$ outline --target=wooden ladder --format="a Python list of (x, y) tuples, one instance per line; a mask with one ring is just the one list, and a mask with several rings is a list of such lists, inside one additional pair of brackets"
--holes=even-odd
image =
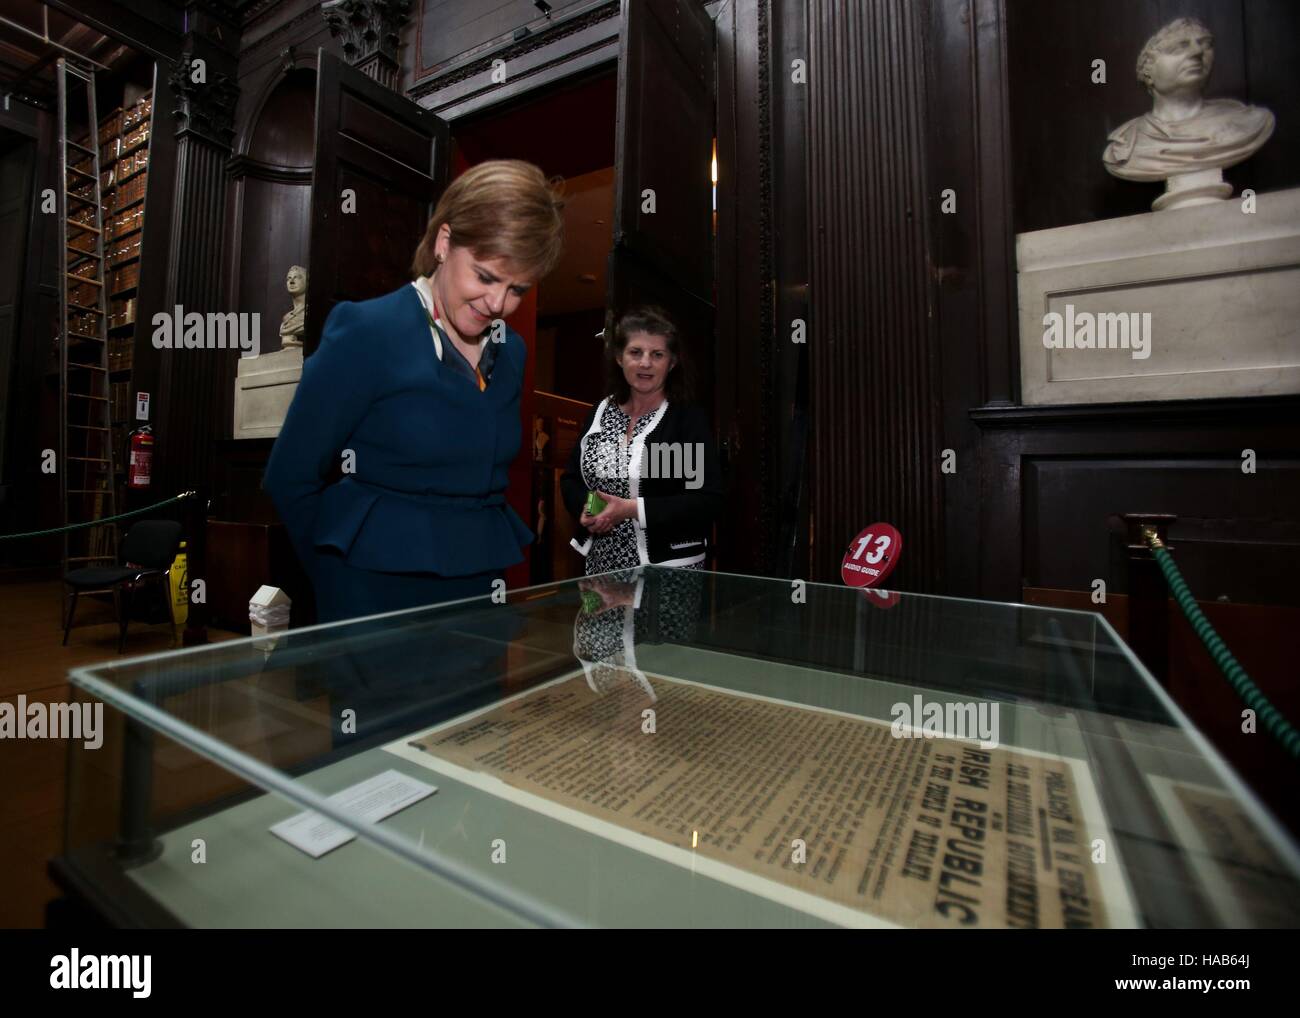
[[(108, 518), (117, 514), (110, 398), (107, 325), (108, 282), (104, 251), (105, 216), (102, 201), (99, 130), (93, 69), (65, 57), (58, 60), (57, 71), (61, 182), (59, 211), (61, 244), (59, 357), (60, 363), (60, 443), (58, 468), (65, 526)], [(111, 523), (64, 532), (63, 572), (80, 567), (117, 564), (117, 527)], [(70, 105), (79, 125), (84, 114), (85, 136), (69, 121)]]

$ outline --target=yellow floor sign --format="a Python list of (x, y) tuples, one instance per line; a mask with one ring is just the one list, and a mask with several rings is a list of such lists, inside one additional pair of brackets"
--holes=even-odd
[(186, 550), (186, 544), (183, 540), (170, 570), (169, 582), (175, 622), (179, 624), (187, 621), (188, 597), (188, 571)]

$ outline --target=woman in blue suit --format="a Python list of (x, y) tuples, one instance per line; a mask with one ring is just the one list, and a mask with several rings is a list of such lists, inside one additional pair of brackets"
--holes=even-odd
[(520, 404), (526, 349), (519, 335), (499, 321), (514, 312), (525, 292), (555, 266), (563, 247), (562, 202), (552, 185), (533, 164), (505, 159), (478, 164), (454, 180), (440, 200), (413, 261), (414, 282), (376, 300), (338, 303), (328, 315), (318, 348), (305, 362), (301, 379), (262, 480), (315, 587), (319, 620), (325, 622), (491, 593), (493, 580), (523, 558), (520, 548), (533, 540), (532, 532), (506, 503), (507, 472), (521, 442)]

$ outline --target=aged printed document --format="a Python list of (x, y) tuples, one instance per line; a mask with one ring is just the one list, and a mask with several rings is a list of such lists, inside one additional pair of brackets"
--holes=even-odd
[(1205, 894), (1224, 926), (1239, 928), (1258, 927), (1286, 928), (1294, 925), (1294, 917), (1300, 905), (1295, 883), (1288, 873), (1288, 868), (1265, 839), (1261, 830), (1238, 801), (1224, 790), (1151, 774), (1148, 778), (1157, 801)]
[(652, 676), (653, 694), (631, 681), (598, 693), (579, 679), (545, 686), (409, 741), (433, 767), (442, 760), (469, 771), (494, 776), (515, 789), (880, 919), (904, 925), (936, 927), (1100, 927), (1112, 920), (1090, 846), (1101, 818), (1085, 819), (1078, 781), (1087, 771), (1064, 759), (944, 738), (893, 737), (889, 723)]

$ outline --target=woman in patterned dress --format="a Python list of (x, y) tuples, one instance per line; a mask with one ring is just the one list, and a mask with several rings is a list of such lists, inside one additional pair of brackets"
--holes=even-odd
[[(702, 409), (687, 402), (689, 383), (678, 330), (663, 309), (642, 306), (623, 314), (608, 345), (610, 392), (587, 417), (560, 484), (566, 506), (587, 532), (586, 540), (572, 543), (586, 559), (585, 572), (588, 576), (651, 564), (702, 569), (712, 528), (723, 501), (722, 479), (708, 418)], [(607, 505), (595, 516), (588, 513), (585, 506), (589, 492), (595, 492)]]

